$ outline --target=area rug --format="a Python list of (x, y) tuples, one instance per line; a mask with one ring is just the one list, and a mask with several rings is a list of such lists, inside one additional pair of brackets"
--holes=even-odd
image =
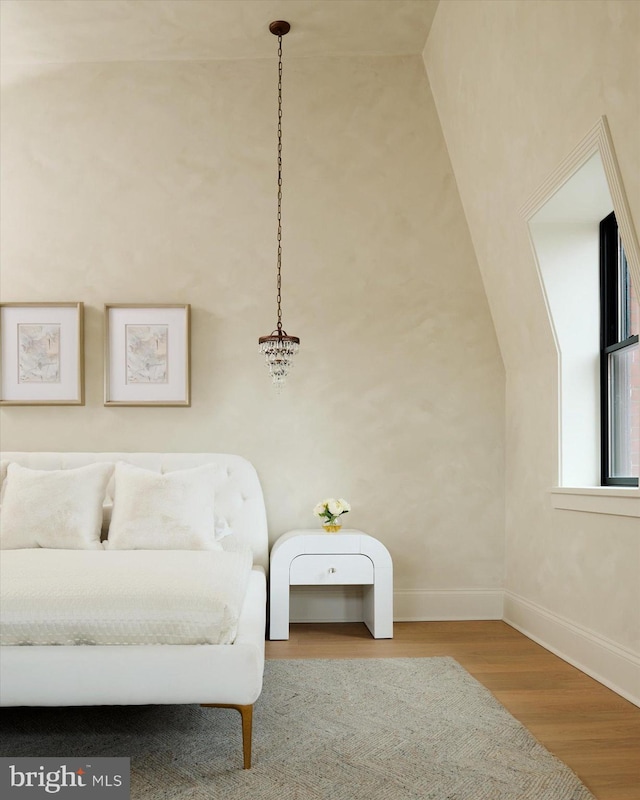
[(136, 800), (277, 800), (593, 800), (593, 796), (567, 767), (548, 752), (494, 697), (451, 658), (267, 661), (263, 693), (254, 710), (253, 769), (242, 771), (240, 716), (236, 711), (186, 706), (107, 707), (52, 709), (2, 709), (2, 755), (44, 757), (126, 756), (131, 758), (131, 799)]

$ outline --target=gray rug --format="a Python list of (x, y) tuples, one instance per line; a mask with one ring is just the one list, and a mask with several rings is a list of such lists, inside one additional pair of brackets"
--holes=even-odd
[(549, 752), (452, 658), (418, 658), (406, 659), (267, 661), (263, 693), (254, 710), (253, 769), (242, 771), (240, 716), (236, 711), (185, 706), (106, 707), (54, 709), (2, 709), (2, 755), (47, 757), (130, 756), (133, 800), (191, 799), (240, 800), (529, 800), (594, 800), (578, 778)]

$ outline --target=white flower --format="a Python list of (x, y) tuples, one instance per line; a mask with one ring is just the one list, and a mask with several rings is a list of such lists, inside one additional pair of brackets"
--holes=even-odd
[(342, 513), (343, 509), (342, 505), (337, 499), (331, 498), (327, 504), (327, 509), (332, 516), (338, 516)]
[(313, 512), (314, 516), (324, 518), (329, 523), (333, 523), (342, 514), (350, 511), (351, 507), (349, 503), (342, 498), (338, 499), (334, 498), (328, 498), (323, 500), (314, 507)]

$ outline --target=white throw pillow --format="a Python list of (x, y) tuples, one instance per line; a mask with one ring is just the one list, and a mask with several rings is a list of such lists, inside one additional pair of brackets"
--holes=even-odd
[(100, 538), (102, 518), (102, 506), (113, 465), (108, 463), (98, 463), (67, 470), (33, 470), (11, 462), (8, 467), (2, 506), (2, 519), (0, 525), (0, 548), (5, 549), (36, 548), (85, 549), (102, 549)]
[[(216, 541), (220, 541), (226, 537), (232, 536), (234, 532), (226, 518), (215, 514), (215, 537)], [(105, 538), (111, 522), (113, 510), (113, 501), (107, 499), (103, 506), (103, 515), (102, 530)]]
[(124, 462), (117, 462), (115, 470), (115, 489), (113, 510), (106, 545), (107, 549), (161, 549), (222, 550), (221, 545), (216, 540), (214, 508), (214, 479), (218, 468), (212, 464), (163, 474), (133, 466)]

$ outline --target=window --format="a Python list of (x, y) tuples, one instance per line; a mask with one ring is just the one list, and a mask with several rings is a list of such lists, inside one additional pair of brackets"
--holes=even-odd
[[(535, 191), (520, 211), (528, 226), (549, 318), (550, 327), (557, 349), (557, 426), (549, 426), (550, 433), (557, 433), (557, 484), (549, 491), (553, 508), (640, 518), (640, 487), (637, 480), (640, 470), (639, 375), (636, 367), (635, 390), (632, 395), (632, 374), (627, 370), (627, 388), (626, 401), (617, 404), (617, 439), (613, 436), (613, 447), (609, 447), (609, 374), (607, 368), (605, 389), (601, 392), (601, 353), (608, 346), (622, 344), (622, 353), (635, 348), (637, 365), (638, 344), (630, 338), (639, 334), (637, 297), (640, 293), (640, 255), (630, 214), (606, 121), (603, 117), (556, 169)], [(603, 347), (601, 333), (600, 224), (614, 209), (625, 244), (628, 269), (623, 285), (624, 313), (629, 321), (628, 342), (618, 335)], [(617, 463), (610, 469), (611, 453), (617, 449)], [(614, 258), (620, 270), (617, 233)], [(614, 278), (615, 295), (620, 303), (619, 282)], [(601, 394), (607, 403), (602, 424)], [(618, 387), (624, 386), (618, 362)], [(621, 319), (615, 304), (614, 319)], [(606, 439), (603, 444), (601, 432), (606, 430)], [(608, 354), (602, 361), (608, 367)], [(629, 468), (622, 469), (625, 458)]]
[(611, 212), (600, 224), (600, 365), (601, 429), (601, 485), (637, 486), (640, 472), (640, 348), (638, 335), (640, 328), (640, 305), (630, 279), (629, 269), (618, 230), (615, 214)]

